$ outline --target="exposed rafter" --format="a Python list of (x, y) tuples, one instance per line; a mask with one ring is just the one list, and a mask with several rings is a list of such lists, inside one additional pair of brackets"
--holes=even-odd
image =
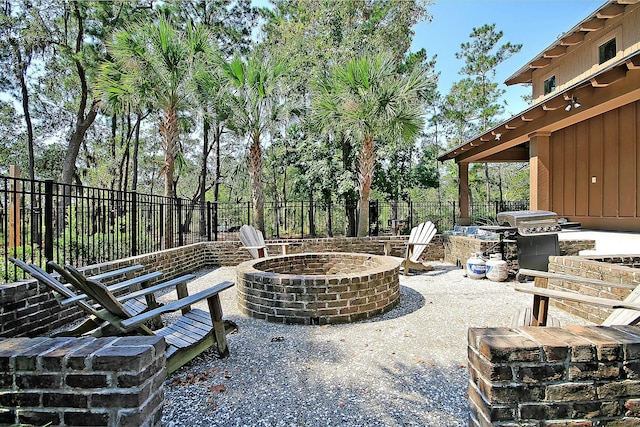
[(595, 18), (581, 24), (580, 29), (582, 31), (590, 31), (588, 32), (601, 30), (605, 26), (606, 20), (604, 19)]
[(623, 14), (625, 9), (625, 6), (621, 4), (615, 4), (615, 3), (604, 7), (598, 11), (596, 16), (601, 19), (609, 19), (614, 18)]
[(543, 53), (544, 58), (555, 58), (560, 57), (566, 54), (567, 48), (566, 46), (557, 46), (546, 51)]
[(551, 59), (549, 58), (541, 58), (531, 62), (529, 65), (530, 68), (534, 68), (534, 69), (547, 67), (551, 63)]
[(564, 37), (560, 40), (560, 44), (566, 46), (573, 46), (581, 43), (584, 41), (585, 35), (587, 33), (581, 32), (575, 32)]
[(618, 81), (622, 79), (626, 76), (627, 68), (625, 67), (616, 67), (606, 72), (592, 78), (591, 83), (593, 87), (605, 87)]

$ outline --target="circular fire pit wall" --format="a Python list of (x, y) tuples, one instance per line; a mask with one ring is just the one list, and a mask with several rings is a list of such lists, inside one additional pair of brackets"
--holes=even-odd
[(399, 263), (392, 258), (367, 254), (351, 253), (320, 253), (287, 255), (253, 260), (242, 263), (237, 268), (237, 280), (238, 304), (241, 311), (251, 317), (279, 323), (314, 324), (345, 323), (374, 317), (390, 310), (399, 302)]

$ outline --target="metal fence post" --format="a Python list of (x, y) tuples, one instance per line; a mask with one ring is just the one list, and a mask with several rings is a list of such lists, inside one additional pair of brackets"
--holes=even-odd
[(247, 204), (247, 224), (251, 225), (252, 223), (250, 218), (251, 212), (251, 202), (248, 201)]
[(177, 197), (176, 202), (177, 217), (178, 237), (178, 246), (181, 247), (184, 245), (183, 226), (182, 221), (182, 199)]
[[(44, 254), (47, 261), (53, 260), (54, 249), (53, 244), (54, 227), (53, 220), (53, 191), (54, 181), (50, 179), (45, 181), (45, 201), (44, 224), (45, 229), (44, 244)], [(47, 266), (47, 271), (52, 272), (51, 268)]]
[(301, 239), (305, 238), (304, 237), (304, 202), (302, 199), (301, 204)]
[(137, 214), (138, 216), (137, 205), (137, 192), (130, 192), (131, 196), (131, 212), (130, 210), (131, 218), (131, 255), (136, 256), (138, 251), (137, 244), (138, 225), (138, 221)]
[(211, 241), (211, 215), (212, 217), (211, 202), (207, 200), (206, 205), (206, 219), (207, 237), (207, 241)]

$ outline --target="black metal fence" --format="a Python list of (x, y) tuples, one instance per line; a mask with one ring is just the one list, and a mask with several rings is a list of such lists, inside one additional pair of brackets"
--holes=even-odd
[[(252, 202), (228, 203), (207, 202), (203, 205), (184, 199), (175, 199), (152, 195), (56, 183), (52, 181), (41, 181), (7, 177), (0, 177), (0, 232), (3, 246), (0, 255), (0, 275), (6, 283), (24, 277), (8, 262), (8, 257), (15, 257), (44, 266), (47, 260), (83, 266), (202, 241), (237, 240), (240, 225), (252, 223)], [(290, 201), (286, 203), (265, 202), (265, 237), (284, 239), (346, 235), (349, 219), (357, 220), (355, 207), (339, 202)], [(370, 201), (370, 235), (406, 233), (416, 224), (430, 219), (439, 230), (453, 229), (459, 216), (457, 202), (392, 202)], [(473, 224), (495, 223), (496, 212), (527, 209), (528, 201), (507, 203), (475, 204), (470, 209)]]

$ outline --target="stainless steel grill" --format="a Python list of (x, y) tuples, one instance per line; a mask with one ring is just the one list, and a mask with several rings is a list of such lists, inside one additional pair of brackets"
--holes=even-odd
[[(548, 271), (548, 260), (549, 256), (559, 255), (559, 250), (558, 233), (561, 229), (558, 223), (558, 218), (556, 213), (542, 210), (527, 210), (525, 211), (515, 211), (498, 213), (497, 217), (498, 221), (502, 226), (514, 228), (518, 251), (518, 263), (520, 268), (524, 268), (543, 271)], [(505, 236), (509, 235), (508, 231)]]
[(524, 211), (516, 211), (502, 212), (497, 214), (497, 219), (500, 225), (504, 226), (515, 227), (520, 235), (534, 235), (556, 233), (560, 231), (560, 227), (558, 224), (558, 217), (556, 213), (542, 210), (526, 210)]

